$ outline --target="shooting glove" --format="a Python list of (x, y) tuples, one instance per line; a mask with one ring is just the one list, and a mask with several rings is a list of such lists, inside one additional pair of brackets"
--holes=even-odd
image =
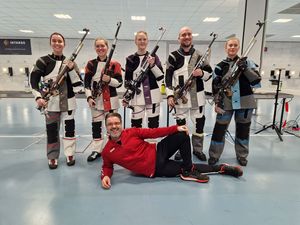
[(242, 57), (244, 58), (240, 58), (237, 63), (237, 65), (239, 69), (239, 70), (244, 71), (247, 69), (247, 57)]
[(214, 94), (218, 93), (218, 92), (221, 87), (221, 85), (222, 77), (218, 76), (214, 78), (212, 82), (212, 93)]

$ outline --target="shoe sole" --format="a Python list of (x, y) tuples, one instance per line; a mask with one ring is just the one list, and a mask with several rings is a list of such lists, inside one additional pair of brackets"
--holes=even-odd
[(90, 157), (90, 155), (87, 159), (87, 161), (90, 162), (94, 161), (99, 158), (101, 158), (101, 155), (97, 155), (94, 159), (94, 157)]
[(240, 167), (236, 167), (237, 169), (236, 173), (234, 174), (226, 174), (225, 172), (221, 172), (221, 174), (232, 176), (237, 178), (243, 176), (243, 172)]
[(205, 179), (204, 181), (204, 179), (202, 180), (194, 178), (189, 177), (185, 177), (182, 175), (180, 175), (181, 179), (187, 181), (192, 181), (200, 183), (206, 183), (210, 180), (209, 179)]
[(74, 166), (75, 164), (75, 160), (71, 162), (67, 162), (67, 165), (70, 166)]
[(236, 168), (238, 172), (236, 177), (239, 177), (243, 175), (243, 171), (240, 166), (236, 166), (235, 168)]
[[(221, 174), (232, 176), (237, 178), (243, 175), (243, 171), (241, 167), (239, 166), (234, 166), (232, 167), (236, 169), (236, 173), (234, 175), (232, 174), (226, 174), (225, 171), (219, 171), (220, 175)], [(228, 165), (230, 164), (225, 164), (227, 163), (223, 164), (224, 165), (230, 166)]]
[(93, 159), (89, 159), (88, 157), (87, 161), (90, 162), (92, 162), (96, 160), (98, 158)]
[(97, 156), (96, 158), (87, 158), (88, 163), (89, 162), (92, 162), (99, 158), (101, 158), (101, 156)]
[(57, 165), (55, 166), (50, 166), (49, 164), (49, 169), (52, 170), (57, 169), (58, 166)]

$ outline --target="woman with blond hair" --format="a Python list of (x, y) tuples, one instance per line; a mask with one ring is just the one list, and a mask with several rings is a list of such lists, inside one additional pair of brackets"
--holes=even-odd
[[(97, 54), (96, 58), (89, 61), (86, 66), (85, 69), (84, 86), (88, 104), (91, 110), (92, 120), (92, 135), (93, 139), (92, 144), (92, 153), (88, 156), (87, 161), (91, 162), (100, 157), (101, 157), (101, 152), (104, 145), (104, 139), (102, 133), (102, 128), (104, 119), (106, 114), (110, 112), (117, 112), (120, 106), (118, 96), (117, 89), (122, 85), (123, 81), (121, 73), (121, 67), (120, 63), (112, 59), (111, 61), (106, 75), (103, 70), (108, 59), (107, 55), (109, 47), (107, 39), (100, 38), (96, 38), (94, 45), (95, 50)], [(97, 88), (99, 81), (102, 90), (102, 94), (95, 96), (91, 93)], [(100, 81), (101, 76), (102, 80)]]
[(138, 76), (141, 70), (142, 64), (147, 60), (149, 64), (150, 68), (143, 81), (140, 88), (141, 92), (138, 94), (136, 93), (133, 98), (129, 103), (132, 107), (133, 111), (131, 115), (131, 127), (142, 127), (143, 119), (146, 115), (148, 119), (148, 128), (157, 128), (159, 125), (160, 103), (162, 99), (159, 86), (157, 82), (163, 79), (164, 75), (160, 60), (157, 55), (151, 56), (147, 50), (149, 40), (147, 32), (143, 31), (138, 31), (135, 36), (135, 43), (137, 47), (137, 51), (131, 55), (126, 58), (125, 81), (125, 89), (128, 83), (134, 81)]

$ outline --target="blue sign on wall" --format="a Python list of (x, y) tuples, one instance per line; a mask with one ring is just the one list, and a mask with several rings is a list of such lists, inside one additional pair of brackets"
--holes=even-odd
[(32, 55), (30, 39), (0, 39), (0, 54), (5, 55)]

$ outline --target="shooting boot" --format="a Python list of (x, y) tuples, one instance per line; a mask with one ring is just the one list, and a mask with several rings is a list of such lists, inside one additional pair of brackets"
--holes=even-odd
[(247, 159), (242, 157), (238, 157), (237, 159), (240, 165), (242, 166), (246, 166), (248, 161)]
[(76, 165), (75, 164), (75, 160), (74, 156), (67, 156), (66, 161), (67, 161), (67, 165), (70, 166)]
[(193, 133), (192, 138), (193, 153), (199, 160), (203, 161), (207, 161), (206, 156), (203, 152), (203, 142), (204, 138), (203, 134), (194, 134)]
[(102, 150), (102, 148), (104, 141), (103, 139), (94, 139), (92, 142), (92, 149), (93, 149), (92, 153), (88, 156), (87, 161), (90, 162), (91, 162), (101, 157), (101, 153), (100, 153)]
[(242, 171), (241, 167), (237, 166), (232, 166), (228, 164), (221, 164), (221, 167), (219, 173), (221, 174), (228, 175), (236, 177), (239, 177), (243, 175), (243, 169)]
[(58, 159), (49, 159), (48, 162), (49, 169), (56, 169), (58, 166)]

